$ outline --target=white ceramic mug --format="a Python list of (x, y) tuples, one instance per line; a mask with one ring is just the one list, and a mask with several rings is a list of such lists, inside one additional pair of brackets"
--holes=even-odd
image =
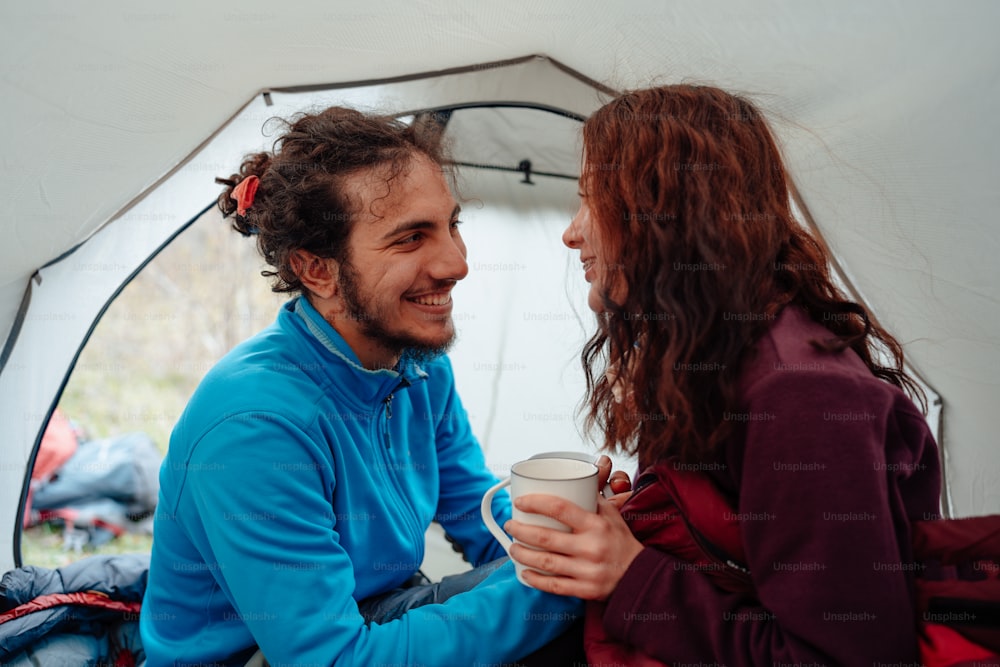
[[(549, 458), (532, 458), (512, 465), (510, 477), (490, 488), (484, 495), (481, 505), (481, 513), (486, 526), (508, 554), (513, 542), (497, 523), (492, 514), (492, 501), (495, 493), (510, 485), (510, 495), (512, 500), (524, 495), (535, 493), (553, 495), (566, 499), (591, 512), (596, 511), (599, 486), (598, 468), (592, 461), (560, 456), (556, 453), (551, 453)], [(570, 531), (570, 527), (547, 516), (519, 511), (515, 506), (513, 510), (513, 518), (523, 523), (547, 527), (566, 532)], [(515, 567), (518, 579), (527, 585), (522, 576), (525, 567), (515, 561)]]
[[(531, 456), (530, 459), (549, 458), (567, 458), (597, 464), (597, 460), (593, 454), (583, 452), (566, 450), (568, 451), (560, 451), (544, 452)], [(601, 490), (601, 495), (606, 498), (611, 498), (614, 494), (610, 484), (610, 480), (607, 480)]]

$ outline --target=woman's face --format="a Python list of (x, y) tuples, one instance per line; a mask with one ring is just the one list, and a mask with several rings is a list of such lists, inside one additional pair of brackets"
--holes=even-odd
[(603, 311), (604, 295), (608, 287), (608, 258), (604, 256), (597, 225), (593, 218), (591, 209), (585, 192), (580, 192), (581, 202), (579, 210), (563, 234), (562, 239), (565, 245), (580, 252), (579, 258), (583, 265), (584, 277), (590, 285), (588, 304), (591, 310), (598, 313)]

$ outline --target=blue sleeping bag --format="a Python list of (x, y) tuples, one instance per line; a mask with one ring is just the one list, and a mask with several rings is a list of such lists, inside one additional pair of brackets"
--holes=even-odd
[(138, 631), (139, 609), (146, 586), (150, 554), (95, 555), (56, 569), (27, 566), (7, 572), (0, 581), (0, 662), (4, 665), (75, 665), (124, 664), (140, 665), (145, 662)]

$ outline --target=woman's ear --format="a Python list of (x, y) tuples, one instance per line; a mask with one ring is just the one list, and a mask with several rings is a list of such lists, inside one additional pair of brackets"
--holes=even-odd
[(299, 249), (293, 252), (290, 257), (290, 265), (292, 270), (309, 292), (323, 299), (329, 299), (337, 295), (339, 283), (339, 263), (331, 258), (323, 258), (303, 249)]

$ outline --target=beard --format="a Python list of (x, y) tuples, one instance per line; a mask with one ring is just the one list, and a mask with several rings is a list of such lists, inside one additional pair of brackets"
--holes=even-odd
[(347, 311), (347, 317), (358, 322), (363, 333), (370, 339), (400, 358), (411, 360), (416, 363), (426, 363), (446, 353), (456, 338), (453, 328), (452, 334), (444, 341), (429, 342), (403, 331), (393, 331), (391, 327), (391, 316), (377, 301), (374, 295), (365, 292), (360, 285), (359, 274), (349, 261), (343, 261), (339, 276), (339, 286)]

